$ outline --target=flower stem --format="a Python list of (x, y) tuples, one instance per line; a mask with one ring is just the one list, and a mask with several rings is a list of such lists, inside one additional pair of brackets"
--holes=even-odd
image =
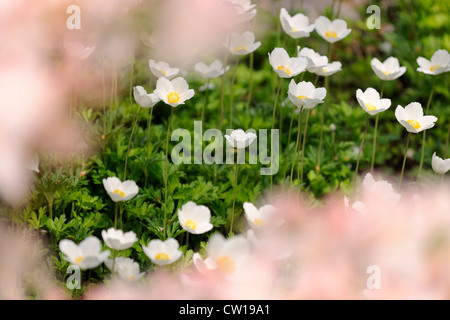
[(174, 111), (174, 109), (172, 106), (171, 111), (170, 117), (169, 119), (167, 132), (166, 147), (165, 168), (165, 197), (164, 212), (164, 216), (163, 235), (165, 239), (166, 237), (166, 226), (167, 212), (167, 208), (168, 184), (168, 149), (169, 145), (170, 129), (173, 115)]
[(360, 158), (364, 144), (365, 139), (368, 127), (369, 121), (369, 114), (367, 114), (366, 123), (362, 141), (359, 149), (356, 167), (355, 171), (354, 182), (354, 191), (353, 193), (354, 197), (356, 193), (356, 189), (358, 173)]
[[(424, 157), (425, 142), (426, 136), (426, 130), (423, 131), (422, 142), (421, 159), (420, 161), (418, 174), (417, 178), (420, 178), (422, 170)], [(432, 88), (430, 93), (425, 111), (425, 115), (428, 115), (428, 113), (430, 105), (434, 92), (436, 81), (436, 75), (433, 80)]]
[(303, 105), (300, 109), (298, 121), (298, 127), (296, 145), (294, 151), (294, 156), (293, 161), (291, 166), (290, 181), (290, 187), (292, 184), (293, 174), (294, 168), (299, 150), (300, 142), (301, 130), (301, 126), (303, 111)]
[(311, 111), (312, 110), (308, 110), (305, 122), (305, 126), (303, 134), (302, 148), (301, 153), (300, 172), (300, 177), (298, 173), (297, 172), (297, 176), (299, 176), (300, 182), (301, 184), (303, 180), (303, 169), (305, 148), (307, 131), (308, 126), (308, 122)]
[[(325, 107), (324, 105), (321, 109), (321, 125), (319, 143), (318, 152), (317, 167), (320, 168), (321, 160), (321, 153), (323, 140), (324, 122), (324, 118), (325, 114), (324, 113)], [(325, 77), (324, 82), (325, 80), (325, 88), (328, 95), (329, 92), (329, 77)]]
[[(281, 78), (279, 80), (279, 84), (276, 95), (274, 105), (273, 113), (272, 126), (272, 130), (274, 130), (275, 126), (275, 120), (277, 105), (281, 88), (285, 79)], [(270, 186), (270, 190), (272, 190), (273, 180), (273, 174), (271, 174)]]
[(210, 84), (209, 78), (206, 83), (206, 87), (205, 94), (204, 103), (202, 108), (201, 117), (201, 121), (203, 124), (204, 119), (204, 115), (207, 102), (208, 98), (209, 88), (209, 82)]
[(182, 268), (184, 271), (185, 265), (186, 267), (187, 257), (188, 250), (189, 238), (189, 232), (186, 231), (187, 235), (186, 233), (186, 247), (184, 255), (184, 259)]
[(144, 183), (145, 188), (147, 187), (148, 177), (148, 170), (149, 152), (150, 148), (149, 147), (150, 144), (151, 128), (152, 119), (153, 107), (150, 109), (150, 113), (147, 124), (147, 134), (146, 155), (145, 174), (145, 185)]
[(444, 155), (444, 159), (447, 159), (447, 154), (449, 142), (450, 134), (450, 121), (449, 123), (448, 130), (446, 140)]
[(286, 149), (286, 153), (284, 167), (283, 180), (285, 179), (286, 175), (287, 166), (289, 155), (289, 150), (291, 138), (292, 129), (293, 125), (294, 116), (296, 108), (295, 105), (292, 110), (291, 117), (290, 125), (289, 129), (288, 140)]
[(134, 69), (135, 55), (134, 50), (135, 52), (134, 43), (131, 49), (131, 60), (132, 58), (130, 74), (129, 90), (129, 94), (130, 106), (133, 102), (133, 85)]
[(125, 182), (126, 178), (127, 166), (130, 149), (132, 140), (136, 125), (137, 125), (142, 108), (140, 107), (134, 123), (130, 137), (129, 142), (128, 148), (125, 161), (124, 172), (123, 179)]
[(373, 173), (374, 169), (374, 165), (376, 153), (376, 146), (377, 134), (377, 130), (379, 119), (379, 112), (376, 116), (374, 129), (373, 144), (372, 158), (371, 163), (370, 172)]
[(249, 91), (247, 99), (246, 108), (246, 113), (248, 116), (249, 112), (249, 109), (252, 97), (253, 89), (253, 77), (254, 59), (254, 55), (253, 51), (250, 55), (250, 59), (249, 82)]
[(235, 202), (237, 185), (238, 175), (238, 164), (236, 160), (235, 167), (235, 182), (233, 198), (232, 212), (231, 219), (229, 235), (230, 237), (232, 234), (233, 224), (234, 220), (234, 216)]
[(230, 128), (234, 127), (233, 126), (233, 112), (234, 94), (234, 85), (236, 78), (237, 70), (238, 68), (239, 58), (237, 58), (236, 61), (234, 69), (234, 71), (231, 83), (230, 94), (230, 119), (229, 124), (230, 122)]
[(115, 205), (115, 212), (114, 225), (114, 229), (117, 229), (117, 224), (118, 208), (118, 202), (116, 202)]
[(405, 150), (403, 162), (402, 167), (399, 183), (398, 188), (400, 189), (402, 183), (403, 177), (405, 166), (407, 154), (409, 144), (410, 140), (411, 133), (408, 133), (407, 138)]

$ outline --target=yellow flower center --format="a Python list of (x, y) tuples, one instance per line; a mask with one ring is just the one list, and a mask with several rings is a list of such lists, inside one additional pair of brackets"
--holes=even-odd
[(185, 226), (189, 227), (190, 228), (195, 230), (197, 226), (196, 222), (190, 219), (188, 219), (185, 224)]
[(219, 268), (223, 273), (227, 274), (231, 274), (235, 272), (236, 266), (234, 260), (227, 256), (223, 256), (218, 259), (217, 264)]
[(131, 280), (135, 280), (135, 276), (133, 275), (127, 275), (126, 277)]
[(264, 219), (255, 219), (254, 222), (257, 226), (263, 226), (267, 224), (267, 221)]
[(115, 194), (119, 194), (122, 198), (125, 197), (125, 193), (119, 189), (117, 189), (112, 192)]
[(159, 70), (159, 72), (160, 72), (165, 76), (167, 76), (167, 73), (163, 70)]
[(298, 32), (299, 30), (293, 27), (292, 27), (291, 31), (294, 32)]
[(409, 123), (415, 130), (417, 130), (421, 127), (419, 123), (415, 120), (410, 119), (406, 121)]
[(287, 68), (283, 66), (276, 67), (278, 68), (276, 69), (281, 70), (283, 71), (289, 75), (291, 74), (290, 70)]
[(325, 33), (326, 37), (332, 38), (336, 38), (337, 37), (337, 33), (333, 31), (330, 30)]
[(176, 92), (171, 92), (167, 95), (167, 99), (170, 104), (178, 103), (180, 100), (180, 95)]
[(324, 68), (322, 68), (322, 70), (325, 74), (327, 71), (327, 70), (324, 66)]
[(296, 97), (299, 98), (301, 100), (306, 99), (304, 98), (308, 99), (310, 98), (304, 95), (300, 95)]
[(430, 71), (434, 72), (435, 70), (440, 68), (443, 66), (439, 65), (434, 65), (430, 67)]
[(387, 76), (388, 75), (390, 74), (390, 71), (384, 70), (386, 71), (382, 71), (383, 74)]
[(85, 259), (85, 257), (83, 256), (79, 256), (79, 257), (75, 259), (75, 264), (77, 264), (77, 265)]
[(245, 46), (237, 46), (232, 50), (235, 52), (240, 50), (247, 51), (248, 51), (247, 47)]
[(169, 255), (163, 252), (156, 255), (156, 260), (169, 260)]
[(369, 102), (365, 104), (366, 108), (370, 111), (372, 111), (376, 110), (376, 106), (373, 104)]

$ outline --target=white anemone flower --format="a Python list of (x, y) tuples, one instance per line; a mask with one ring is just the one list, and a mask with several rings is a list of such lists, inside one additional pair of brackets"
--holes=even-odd
[(298, 107), (302, 107), (302, 105), (304, 109), (313, 109), (316, 105), (324, 102), (323, 100), (326, 95), (326, 88), (315, 88), (311, 82), (307, 82), (303, 81), (298, 84), (296, 84), (294, 80), (290, 81), (288, 95), (291, 101)]
[(245, 148), (251, 144), (257, 137), (255, 133), (251, 132), (247, 133), (243, 130), (242, 129), (238, 129), (236, 130), (232, 130), (231, 134), (229, 135), (225, 135), (225, 138), (227, 142), (231, 147), (239, 149), (244, 148)]
[(347, 24), (345, 20), (340, 19), (336, 19), (331, 22), (327, 17), (321, 16), (315, 20), (315, 29), (319, 35), (329, 43), (334, 43), (346, 37), (351, 31), (351, 29), (347, 28)]
[(275, 48), (272, 52), (268, 54), (269, 56), (269, 61), (274, 71), (282, 78), (290, 78), (295, 76), (299, 74), (304, 71), (308, 64), (307, 58), (301, 57), (296, 57), (290, 58), (287, 52), (284, 48)]
[(391, 100), (386, 98), (380, 99), (380, 94), (373, 88), (367, 88), (364, 92), (360, 89), (357, 89), (356, 93), (356, 97), (358, 102), (365, 112), (371, 115), (375, 115), (388, 109), (391, 105)]
[(104, 187), (108, 194), (114, 202), (125, 201), (132, 199), (139, 191), (139, 187), (137, 185), (133, 180), (129, 180), (122, 182), (116, 177), (110, 177), (106, 179), (103, 179), (103, 183)]
[(178, 105), (183, 104), (194, 96), (194, 90), (189, 88), (189, 86), (187, 82), (184, 78), (180, 77), (170, 80), (164, 77), (158, 79), (154, 93), (165, 103), (173, 107), (177, 107)]
[(290, 36), (295, 39), (303, 37), (309, 37), (311, 32), (313, 32), (315, 25), (313, 24), (309, 24), (309, 18), (303, 14), (299, 13), (291, 17), (288, 12), (285, 8), (281, 8), (280, 13), (280, 20), (283, 30)]
[(398, 59), (394, 57), (389, 57), (383, 62), (374, 57), (371, 61), (371, 66), (375, 74), (382, 80), (387, 81), (396, 79), (403, 75), (406, 71), (406, 66), (400, 66)]
[[(145, 275), (144, 271), (141, 274), (139, 264), (130, 258), (120, 257), (116, 257), (114, 262), (112, 258), (105, 261), (105, 264), (112, 273), (117, 273), (121, 279), (126, 280), (124, 281), (130, 282), (135, 281), (140, 279)], [(112, 269), (114, 263), (114, 271)]]
[(82, 44), (83, 43), (77, 42), (73, 42), (65, 40), (64, 39), (63, 45), (65, 49), (69, 56), (75, 59), (81, 60), (85, 60), (86, 59), (94, 52), (96, 47), (95, 46), (87, 47)]
[(212, 258), (209, 257), (205, 259), (203, 259), (199, 253), (194, 253), (192, 258), (193, 260), (194, 265), (197, 269), (198, 271), (204, 275), (208, 275), (213, 270), (217, 269), (217, 267), (213, 261)]
[(356, 214), (356, 215), (360, 216), (364, 216), (367, 212), (367, 210), (366, 206), (363, 202), (359, 201), (354, 202), (352, 206), (350, 206), (348, 198), (345, 195), (344, 198), (344, 202), (345, 210), (347, 214), (352, 216)]
[(435, 151), (432, 156), (432, 167), (433, 171), (437, 174), (443, 174), (447, 173), (450, 169), (450, 158), (446, 159), (445, 160), (437, 156)]
[(201, 62), (195, 64), (194, 68), (203, 78), (208, 79), (212, 79), (217, 78), (221, 76), (230, 69), (229, 65), (224, 68), (222, 63), (220, 60), (216, 60), (209, 65)]
[(311, 67), (309, 71), (316, 74), (316, 75), (323, 76), (330, 76), (342, 70), (342, 66), (341, 62), (337, 61), (334, 61), (323, 66)]
[(178, 216), (180, 224), (182, 228), (190, 233), (195, 234), (201, 234), (211, 230), (214, 226), (210, 223), (211, 215), (210, 210), (206, 206), (198, 205), (191, 201), (189, 201), (182, 206), (178, 211)]
[[(276, 212), (276, 208), (271, 205), (264, 205), (258, 209), (256, 206), (249, 202), (245, 202), (243, 205), (245, 216), (248, 222), (252, 228), (260, 228), (268, 225), (272, 225), (274, 216)], [(281, 222), (277, 222), (278, 226)]]
[(307, 59), (308, 63), (307, 67), (306, 69), (311, 72), (311, 68), (319, 67), (323, 67), (328, 64), (328, 58), (327, 56), (323, 56), (318, 53), (312, 49), (310, 48), (305, 47), (300, 50), (300, 49), (299, 45), (297, 48), (298, 54), (299, 57), (303, 57)]
[(366, 203), (369, 201), (372, 203), (385, 204), (393, 205), (397, 204), (401, 197), (401, 195), (394, 192), (392, 185), (388, 181), (382, 180), (376, 181), (370, 173), (367, 173), (363, 181), (364, 198)]
[(426, 74), (435, 75), (450, 71), (450, 55), (447, 50), (443, 49), (438, 50), (432, 55), (431, 60), (428, 60), (423, 57), (418, 57), (417, 60), (419, 67), (417, 70), (418, 71)]
[(234, 32), (228, 35), (224, 45), (229, 51), (232, 55), (245, 55), (255, 51), (255, 50), (260, 47), (261, 41), (255, 42), (255, 37), (254, 33), (250, 31), (245, 32), (240, 34)]
[(102, 230), (102, 237), (107, 246), (112, 249), (117, 250), (124, 250), (130, 248), (138, 240), (135, 233), (131, 231), (125, 233), (121, 230), (117, 230), (113, 228), (109, 228), (108, 230)]
[(170, 238), (164, 241), (158, 240), (151, 240), (146, 248), (145, 246), (142, 247), (145, 254), (150, 258), (152, 262), (158, 265), (167, 265), (172, 263), (178, 260), (182, 256), (182, 252), (179, 249), (179, 244), (177, 240), (172, 238)]
[(81, 241), (78, 245), (71, 240), (65, 239), (60, 241), (59, 246), (61, 252), (66, 256), (66, 260), (73, 264), (77, 265), (82, 269), (90, 269), (95, 268), (101, 264), (107, 259), (110, 254), (110, 250), (101, 251), (101, 243), (99, 239), (93, 236), (91, 236)]
[(146, 90), (141, 86), (135, 86), (133, 90), (135, 100), (141, 108), (150, 108), (160, 101), (159, 97), (154, 93), (152, 93), (148, 94)]
[(104, 187), (108, 194), (114, 202), (130, 200), (132, 198), (139, 192), (139, 188), (133, 180), (129, 180), (122, 182), (116, 177), (110, 177), (106, 179), (103, 179), (103, 183)]
[(226, 239), (221, 233), (216, 233), (210, 237), (207, 246), (207, 250), (209, 258), (208, 263), (210, 268), (219, 270), (224, 277), (233, 277), (239, 274), (245, 266), (245, 263), (250, 253), (250, 245), (248, 240), (242, 235), (235, 236)]
[(396, 119), (406, 128), (408, 132), (414, 133), (418, 133), (424, 130), (434, 127), (436, 121), (438, 120), (437, 117), (429, 115), (425, 116), (423, 114), (423, 109), (420, 103), (416, 102), (412, 102), (404, 108), (399, 105), (396, 109), (395, 112)]
[(156, 62), (155, 60), (151, 59), (149, 61), (149, 65), (150, 69), (154, 75), (158, 78), (164, 77), (170, 80), (179, 74), (180, 70), (179, 68), (171, 68), (169, 64), (166, 62), (162, 61)]

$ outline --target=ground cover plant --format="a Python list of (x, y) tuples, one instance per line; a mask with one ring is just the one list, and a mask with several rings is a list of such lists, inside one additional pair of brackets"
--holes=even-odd
[(0, 299), (359, 299), (448, 298), (450, 280), (445, 268), (450, 251), (450, 204), (448, 197), (450, 114), (448, 107), (448, 73), (450, 66), (449, 8), (446, 1), (292, 1), (246, 0), (94, 1), (51, 2), (22, 0), (0, 4), (0, 25), (6, 47), (0, 48), (0, 94), (2, 98), (0, 126), (0, 244)]

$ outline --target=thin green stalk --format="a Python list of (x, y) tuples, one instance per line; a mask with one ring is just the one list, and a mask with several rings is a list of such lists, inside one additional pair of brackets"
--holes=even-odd
[(293, 161), (291, 166), (290, 179), (290, 186), (292, 185), (293, 173), (296, 161), (300, 146), (301, 126), (303, 111), (303, 106), (301, 106), (299, 114), (298, 123), (298, 127), (296, 145), (294, 151), (294, 156)]
[[(283, 80), (285, 79), (281, 78), (279, 80), (279, 84), (275, 99), (273, 113), (272, 126), (272, 130), (274, 130), (275, 126), (275, 118), (277, 106), (278, 101), (280, 92), (284, 81)], [(273, 182), (273, 174), (271, 174), (270, 183), (270, 190), (272, 190)]]
[(339, 0), (338, 9), (336, 17), (336, 19), (339, 18), (341, 10), (342, 0)]
[(163, 235), (165, 239), (166, 237), (166, 231), (167, 211), (167, 206), (168, 186), (167, 188), (168, 180), (168, 153), (169, 141), (171, 124), (174, 111), (174, 107), (171, 107), (171, 112), (168, 124), (167, 134), (166, 145), (166, 149), (165, 170), (165, 195), (164, 212), (164, 216)]
[(250, 55), (250, 62), (249, 87), (249, 91), (247, 99), (246, 108), (246, 113), (248, 116), (249, 112), (249, 109), (252, 97), (253, 91), (253, 77), (254, 59), (254, 55), (253, 51)]
[(380, 113), (376, 114), (374, 130), (373, 143), (372, 153), (372, 157), (370, 169), (370, 172), (373, 173), (374, 169), (374, 165), (376, 153), (376, 149), (377, 131), (379, 119), (379, 114)]
[(402, 183), (403, 177), (405, 166), (407, 154), (409, 144), (410, 140), (411, 133), (408, 132), (406, 144), (404, 156), (402, 167), (399, 183), (398, 188), (400, 189)]
[(236, 160), (235, 167), (235, 182), (233, 198), (232, 212), (231, 219), (229, 235), (231, 236), (232, 235), (232, 231), (233, 227), (234, 218), (235, 202), (237, 185), (238, 175), (238, 164)]
[(103, 60), (102, 67), (102, 85), (103, 103), (103, 137), (105, 140), (106, 136), (107, 121), (106, 118), (106, 94), (105, 75), (105, 64)]
[(126, 178), (127, 166), (130, 149), (133, 136), (139, 118), (142, 108), (140, 107), (134, 123), (130, 137), (129, 142), (128, 148), (125, 161), (124, 172), (123, 179), (125, 182)]
[[(417, 178), (420, 178), (422, 170), (424, 158), (425, 143), (426, 137), (426, 130), (423, 131), (422, 142), (421, 159), (420, 161), (418, 174)], [(434, 93), (436, 81), (436, 76), (434, 76), (432, 87), (428, 100), (427, 105), (425, 111), (425, 115), (428, 115), (428, 113), (432, 98)]]
[(130, 76), (129, 91), (129, 96), (130, 104), (134, 103), (133, 102), (133, 83), (134, 71), (135, 53), (134, 54), (135, 48), (133, 44), (131, 51), (132, 49), (131, 56), (132, 61), (131, 64)]
[[(301, 155), (300, 171), (300, 175), (299, 179), (301, 184), (303, 180), (303, 171), (304, 157), (306, 141), (307, 130), (308, 126), (308, 122), (311, 111), (312, 110), (308, 110), (305, 122), (305, 126), (303, 136), (302, 146)], [(297, 176), (299, 176), (299, 174), (297, 171)], [(296, 167), (298, 168), (298, 166)], [(298, 169), (296, 170), (298, 171)]]
[(292, 109), (290, 125), (289, 130), (287, 147), (286, 148), (286, 153), (284, 167), (283, 180), (285, 179), (286, 175), (287, 166), (289, 155), (289, 150), (291, 138), (292, 129), (293, 125), (294, 116), (296, 108), (295, 105)]
[(209, 90), (209, 86), (210, 80), (208, 79), (206, 83), (206, 87), (205, 94), (204, 103), (202, 108), (201, 117), (201, 121), (203, 124), (204, 118), (205, 108), (206, 108), (208, 96)]
[(118, 208), (118, 202), (115, 202), (115, 212), (114, 225), (114, 229), (117, 229), (117, 224)]
[(231, 83), (230, 94), (230, 119), (229, 124), (230, 122), (230, 128), (234, 127), (233, 126), (233, 112), (234, 94), (234, 85), (236, 78), (237, 70), (238, 68), (239, 58), (237, 58), (236, 61), (234, 69), (234, 71)]
[[(320, 134), (318, 151), (318, 155), (317, 164), (318, 168), (320, 168), (321, 160), (321, 154), (323, 139), (324, 123), (325, 111), (325, 107), (324, 105), (321, 109), (321, 127)], [(329, 92), (329, 77), (325, 77), (325, 88), (328, 96)]]
[(182, 268), (183, 270), (186, 266), (187, 260), (188, 247), (189, 241), (189, 232), (186, 231), (187, 235), (186, 233), (186, 247), (184, 255), (183, 267)]
[(362, 141), (359, 149), (356, 167), (355, 171), (354, 182), (354, 190), (353, 194), (355, 197), (356, 191), (357, 179), (361, 153), (364, 146), (364, 143), (368, 127), (369, 121), (369, 114), (367, 114), (366, 123)]
[(115, 263), (116, 258), (117, 250), (113, 250), (113, 260), (111, 269), (111, 273), (114, 273)]
[(150, 143), (151, 131), (152, 115), (154, 106), (153, 108), (150, 108), (150, 114), (147, 123), (147, 132), (146, 155), (145, 174), (145, 185), (144, 183), (145, 188), (147, 187), (148, 177), (148, 165), (150, 149), (149, 147)]
[(444, 155), (444, 159), (447, 159), (447, 154), (449, 142), (450, 136), (450, 121), (449, 123), (448, 130), (446, 140)]

